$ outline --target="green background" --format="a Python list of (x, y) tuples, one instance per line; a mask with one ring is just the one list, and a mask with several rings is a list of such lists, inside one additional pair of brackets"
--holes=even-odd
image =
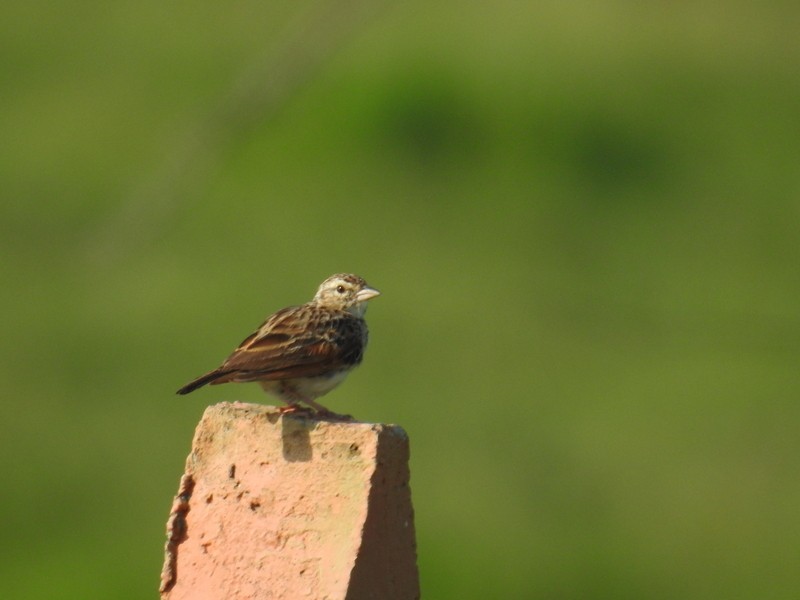
[(424, 598), (661, 599), (796, 598), (800, 584), (800, 275), (800, 5), (793, 2), (410, 2), (385, 5), (348, 2), (14, 2), (0, 3), (0, 310), (0, 375), (3, 381), (0, 596), (4, 598), (155, 598), (161, 566), (165, 523), (195, 426), (206, 406), (222, 400), (264, 401), (258, 386), (220, 386), (177, 398), (175, 388), (215, 365), (271, 311), (308, 300), (321, 280), (335, 271), (355, 271), (384, 293), (370, 307), (371, 344), (363, 366), (324, 403), (365, 420), (400, 423), (412, 438), (412, 486)]

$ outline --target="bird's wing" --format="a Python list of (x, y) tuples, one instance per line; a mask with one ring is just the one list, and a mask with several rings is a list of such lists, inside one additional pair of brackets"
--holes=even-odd
[(235, 375), (235, 380), (275, 380), (299, 377), (312, 377), (357, 364), (360, 360), (363, 349), (362, 322), (345, 312), (317, 311), (307, 305), (285, 308), (274, 314), (256, 331), (245, 339), (219, 369)]

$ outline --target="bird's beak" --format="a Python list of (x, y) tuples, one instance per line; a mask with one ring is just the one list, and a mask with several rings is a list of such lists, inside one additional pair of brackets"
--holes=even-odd
[(379, 291), (373, 288), (365, 287), (356, 294), (356, 300), (359, 302), (363, 302), (380, 295)]

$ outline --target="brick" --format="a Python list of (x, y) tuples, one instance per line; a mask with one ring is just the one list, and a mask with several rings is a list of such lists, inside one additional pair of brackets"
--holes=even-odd
[(161, 586), (162, 600), (243, 600), (247, 599), (408, 600), (419, 598), (413, 514), (409, 484), (409, 443), (403, 428), (393, 425), (327, 421), (301, 414), (281, 415), (275, 407), (240, 403), (221, 403), (207, 409), (197, 427), (191, 451), (167, 525), (167, 540)]

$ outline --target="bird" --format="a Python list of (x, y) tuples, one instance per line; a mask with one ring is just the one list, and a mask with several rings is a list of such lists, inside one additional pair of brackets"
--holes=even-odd
[(316, 402), (317, 398), (333, 390), (362, 361), (368, 338), (368, 329), (364, 318), (367, 301), (379, 295), (379, 291), (369, 286), (363, 278), (353, 274), (338, 273), (329, 277), (320, 284), (312, 300), (301, 305), (284, 308), (269, 316), (259, 328), (243, 340), (219, 367), (189, 382), (176, 392), (182, 396), (208, 384), (258, 382), (267, 393), (277, 397), (287, 405), (280, 408), (281, 413), (303, 410), (301, 403), (323, 415), (340, 416)]

